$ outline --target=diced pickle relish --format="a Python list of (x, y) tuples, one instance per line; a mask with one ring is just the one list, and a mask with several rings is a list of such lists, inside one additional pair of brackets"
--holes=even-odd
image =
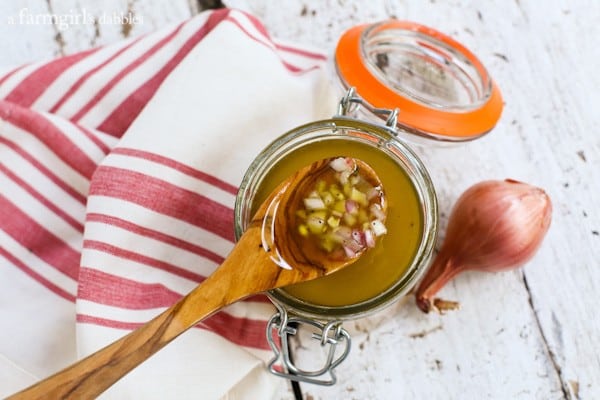
[(375, 247), (375, 238), (387, 232), (384, 224), (385, 218), (385, 198), (381, 185), (368, 181), (374, 179), (368, 177), (367, 171), (363, 171), (353, 158), (337, 157), (330, 162), (331, 170), (321, 175), (314, 185), (303, 198), (303, 206), (296, 211), (297, 232), (304, 238), (315, 244), (334, 258), (354, 258), (367, 249)]

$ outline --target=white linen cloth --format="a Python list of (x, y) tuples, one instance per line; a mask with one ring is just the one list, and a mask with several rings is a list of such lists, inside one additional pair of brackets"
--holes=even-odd
[[(152, 34), (46, 62), (27, 65), (0, 74), (0, 316), (0, 393), (3, 397), (25, 387), (113, 341), (152, 318), (189, 291), (216, 268), (233, 246), (233, 209), (236, 190), (248, 165), (265, 145), (296, 125), (332, 115), (334, 102), (321, 53), (274, 41), (254, 17), (236, 10), (227, 9), (203, 13), (176, 26)], [(186, 399), (269, 399), (283, 381), (268, 374), (263, 364), (271, 355), (264, 335), (265, 323), (274, 309), (264, 297), (255, 297), (227, 308), (189, 331), (118, 382), (101, 397), (112, 399)]]

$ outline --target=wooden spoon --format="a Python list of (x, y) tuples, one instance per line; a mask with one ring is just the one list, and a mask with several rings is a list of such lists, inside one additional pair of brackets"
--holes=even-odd
[[(306, 195), (306, 189), (325, 173), (330, 173), (329, 158), (310, 165), (300, 170), (279, 185), (262, 204), (251, 221), (248, 228), (226, 259), (208, 278), (174, 305), (138, 329), (67, 368), (12, 396), (8, 399), (93, 398), (99, 395), (123, 376), (181, 334), (218, 310), (248, 296), (283, 286), (306, 281), (332, 273), (353, 262), (358, 258), (331, 259), (323, 252), (304, 252), (301, 246), (293, 240), (289, 232), (295, 230), (288, 217), (292, 204), (298, 204), (300, 197)], [(368, 165), (356, 160), (362, 175), (367, 175), (370, 181), (379, 182), (375, 173)]]

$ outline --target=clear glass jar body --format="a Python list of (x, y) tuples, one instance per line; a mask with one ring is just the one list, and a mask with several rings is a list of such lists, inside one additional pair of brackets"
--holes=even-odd
[[(426, 268), (433, 250), (437, 233), (438, 210), (434, 188), (424, 165), (412, 151), (396, 138), (395, 132), (385, 127), (349, 118), (340, 117), (327, 120), (313, 122), (294, 129), (278, 138), (259, 154), (247, 171), (239, 190), (235, 208), (235, 233), (238, 240), (252, 216), (256, 193), (269, 173), (281, 162), (295, 152), (303, 152), (309, 146), (318, 142), (319, 144), (331, 142), (332, 156), (335, 156), (337, 144), (347, 141), (355, 142), (368, 147), (390, 161), (393, 168), (398, 168), (408, 177), (416, 193), (422, 226), (414, 253), (400, 276), (387, 287), (370, 297), (351, 304), (322, 305), (311, 302), (292, 295), (284, 289), (273, 290), (269, 294), (272, 300), (292, 313), (300, 316), (322, 320), (343, 320), (364, 316), (387, 305), (406, 293), (412, 288)], [(343, 154), (350, 157), (354, 154)]]

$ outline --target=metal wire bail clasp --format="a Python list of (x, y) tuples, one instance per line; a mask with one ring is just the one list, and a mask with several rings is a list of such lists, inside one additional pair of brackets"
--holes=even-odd
[[(334, 370), (348, 355), (351, 347), (351, 340), (347, 331), (341, 327), (342, 321), (331, 321), (327, 323), (323, 323), (313, 320), (289, 315), (284, 308), (276, 304), (278, 310), (270, 319), (267, 326), (267, 339), (275, 355), (268, 365), (269, 371), (274, 374), (292, 380), (328, 386), (334, 385), (337, 380)], [(318, 329), (312, 334), (312, 338), (318, 340), (323, 348), (328, 346), (326, 359), (322, 368), (312, 371), (299, 368), (295, 365), (289, 351), (288, 341), (289, 335), (297, 335), (299, 324), (306, 324)], [(336, 351), (340, 345), (344, 346), (340, 354), (336, 358)], [(278, 344), (272, 333), (276, 331), (281, 343)]]
[(363, 107), (371, 113), (385, 119), (385, 125), (393, 130), (396, 129), (399, 111), (399, 108), (391, 109), (377, 108), (370, 105), (361, 98), (356, 92), (355, 88), (351, 86), (338, 104), (337, 115), (346, 116), (359, 110), (360, 107)]

